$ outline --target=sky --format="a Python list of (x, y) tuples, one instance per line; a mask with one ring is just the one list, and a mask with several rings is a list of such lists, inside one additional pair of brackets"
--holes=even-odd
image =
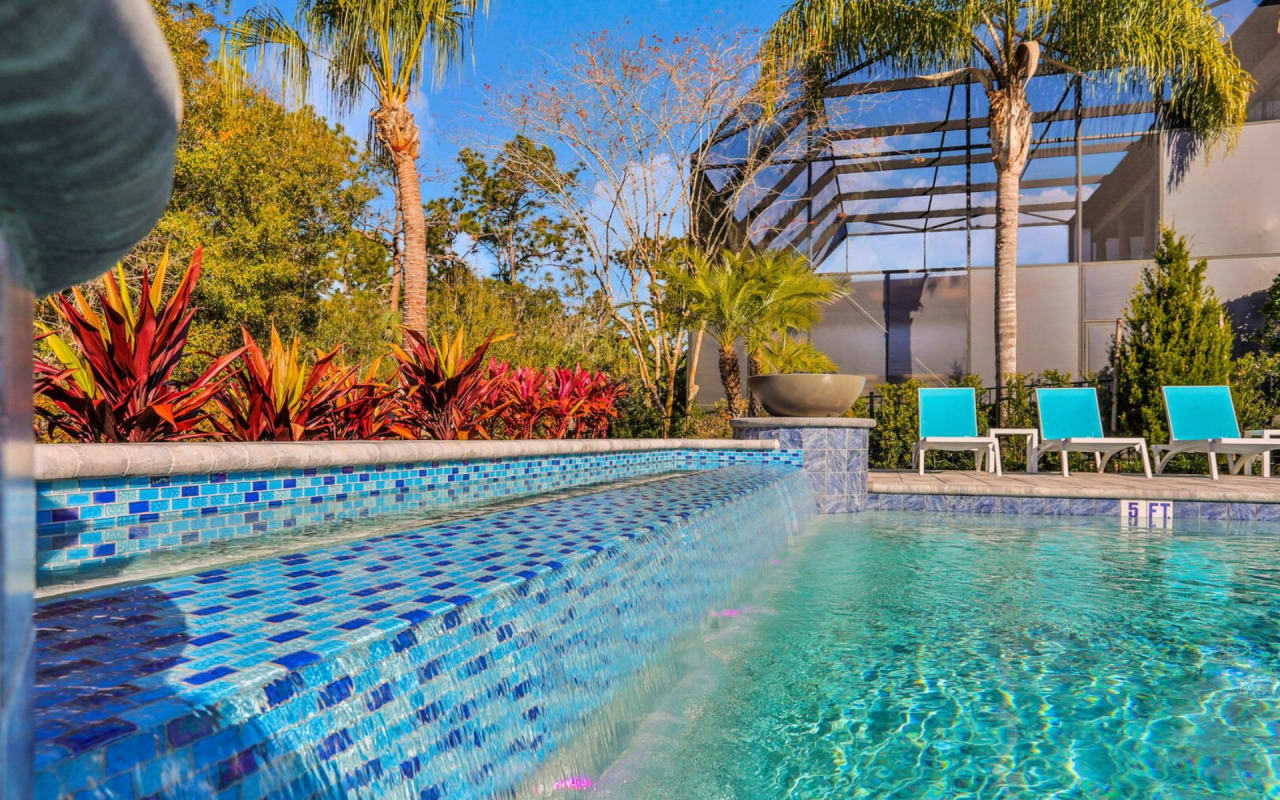
[[(427, 198), (447, 193), (456, 169), (454, 160), (459, 147), (508, 133), (482, 115), (481, 101), (486, 84), (496, 92), (519, 84), (521, 80), (562, 55), (575, 43), (592, 34), (626, 25), (639, 35), (653, 33), (666, 37), (694, 32), (698, 28), (744, 31), (767, 28), (787, 6), (786, 0), (490, 0), (488, 14), (477, 17), (471, 53), (438, 87), (430, 87), (411, 107), (423, 132), (420, 167), (426, 180), (422, 191)], [(364, 136), (367, 110), (341, 116), (326, 108), (322, 96), (312, 97), (321, 112), (342, 123), (353, 136)], [(232, 15), (263, 4), (262, 0), (232, 0)], [(278, 0), (264, 4), (273, 5), (292, 18), (293, 0)]]
[[(488, 90), (498, 95), (512, 93), (544, 67), (564, 58), (574, 43), (605, 30), (615, 32), (624, 26), (638, 36), (656, 34), (665, 39), (708, 29), (762, 34), (788, 5), (787, 0), (490, 0), (488, 14), (477, 17), (471, 51), (438, 86), (429, 86), (410, 103), (421, 130), (420, 170), (424, 179), (423, 194), (426, 199), (448, 194), (458, 171), (455, 158), (459, 147), (501, 143), (512, 133), (501, 120), (485, 115), (482, 102)], [(964, 263), (962, 234), (930, 234), (938, 241), (930, 245), (921, 235), (853, 237), (824, 265), (832, 269), (873, 270), (888, 268), (954, 266)], [(852, 114), (866, 125), (870, 115), (881, 117), (877, 124), (905, 122), (942, 116), (936, 105), (948, 95), (942, 89), (917, 91), (912, 98), (897, 96), (871, 110), (855, 109)], [(1066, 259), (1066, 228), (1024, 229), (1019, 255), (1022, 263), (1052, 263)], [(321, 112), (359, 139), (366, 135), (368, 107), (343, 115), (327, 107), (323, 92), (315, 92), (311, 100)], [(1233, 30), (1258, 0), (1229, 0), (1214, 8), (1228, 31)], [(292, 17), (294, 0), (231, 0), (233, 16), (262, 3), (276, 6), (287, 17)], [(990, 262), (990, 231), (975, 233), (975, 263)], [(906, 171), (883, 178), (902, 186), (901, 181), (936, 181), (938, 176), (912, 176)], [(1058, 85), (1044, 78), (1036, 89), (1058, 95)], [(1052, 159), (1035, 165), (1035, 169), (1053, 169)], [(904, 210), (920, 197), (902, 200)]]

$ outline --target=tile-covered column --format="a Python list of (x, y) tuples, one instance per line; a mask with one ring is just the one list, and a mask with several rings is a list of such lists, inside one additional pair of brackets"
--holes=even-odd
[(866, 506), (869, 432), (876, 422), (863, 418), (764, 417), (733, 419), (732, 424), (735, 439), (775, 439), (783, 449), (800, 449), (803, 455), (804, 470), (810, 477), (819, 513), (844, 513), (861, 511)]
[(33, 632), (32, 622), (34, 579), (34, 491), (32, 477), (32, 294), (25, 286), (14, 255), (0, 234), (0, 373), (4, 385), (0, 386), (0, 652), (0, 734), (3, 738), (3, 764), (0, 770), (0, 800), (26, 800), (31, 797), (32, 738), (31, 697)]

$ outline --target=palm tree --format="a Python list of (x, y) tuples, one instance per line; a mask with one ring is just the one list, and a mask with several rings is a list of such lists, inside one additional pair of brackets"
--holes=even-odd
[(897, 73), (939, 82), (958, 77), (978, 82), (985, 88), (989, 106), (989, 137), (997, 176), (995, 260), (997, 383), (1016, 370), (1016, 267), (1020, 181), (1030, 154), (1032, 117), (1026, 89), (1040, 65), (1122, 91), (1151, 94), (1159, 101), (1156, 126), (1183, 128), (1197, 144), (1211, 146), (1224, 139), (1231, 143), (1243, 122), (1254, 81), (1240, 65), (1204, 0), (796, 0), (772, 27), (761, 49), (766, 74), (777, 77), (798, 67), (808, 73), (816, 68), (828, 75), (848, 74), (866, 64), (881, 63)]
[[(488, 0), (298, 0), (293, 23), (277, 10), (263, 7), (252, 9), (229, 26), (224, 67), (243, 67), (250, 52), (259, 54), (255, 66), (259, 72), (278, 71), (287, 92), (304, 98), (316, 68), (321, 69), (327, 88), (340, 111), (350, 110), (362, 101), (372, 99), (371, 134), (394, 164), (396, 201), (403, 237), (404, 320), (406, 327), (421, 331), (426, 327), (426, 292), (428, 276), (425, 241), (426, 226), (416, 161), (419, 151), (419, 128), (407, 104), (429, 74), (438, 79), (463, 53), (465, 35), (478, 8), (487, 10)], [(236, 80), (242, 69), (224, 69), (223, 75)]]
[(686, 310), (687, 316), (701, 329), (705, 329), (718, 342), (718, 368), (730, 415), (737, 416), (744, 411), (741, 395), (740, 361), (735, 348), (737, 342), (742, 341), (750, 358), (758, 360), (760, 351), (775, 333), (808, 329), (820, 319), (822, 307), (847, 292), (842, 282), (813, 272), (805, 258), (795, 252), (744, 250), (737, 253), (725, 252), (717, 259), (710, 258), (695, 248), (685, 246), (661, 266), (669, 288)]

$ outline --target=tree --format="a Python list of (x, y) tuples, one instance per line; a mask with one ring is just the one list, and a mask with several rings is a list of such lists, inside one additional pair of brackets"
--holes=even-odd
[(1257, 341), (1263, 350), (1269, 353), (1280, 353), (1280, 276), (1276, 277), (1268, 288), (1260, 309), (1262, 319), (1260, 327), (1256, 334)]
[(988, 130), (997, 175), (995, 257), (997, 382), (1016, 371), (1016, 274), (1020, 181), (1031, 149), (1032, 113), (1026, 90), (1041, 64), (1098, 85), (1143, 95), (1154, 93), (1158, 106), (1156, 125), (1184, 129), (1193, 142), (1208, 145), (1233, 137), (1243, 122), (1254, 81), (1239, 64), (1218, 23), (1203, 0), (796, 0), (770, 31), (762, 48), (766, 75), (776, 78), (798, 66), (807, 72), (820, 68), (826, 75), (847, 74), (871, 63), (884, 63), (894, 72), (939, 82), (961, 78), (981, 83), (989, 104)]
[(686, 247), (661, 267), (674, 296), (682, 301), (693, 324), (706, 330), (718, 343), (718, 366), (730, 416), (740, 415), (744, 409), (741, 397), (741, 364), (735, 346), (742, 341), (749, 358), (757, 365), (751, 371), (759, 371), (763, 350), (772, 343), (776, 335), (789, 336), (791, 332), (807, 330), (820, 319), (822, 308), (847, 292), (842, 282), (814, 272), (804, 257), (793, 252), (744, 250), (737, 253), (726, 252), (717, 258), (709, 258), (696, 248)]
[(1186, 239), (1165, 228), (1151, 266), (1144, 268), (1139, 286), (1135, 288), (1126, 308), (1124, 334), (1113, 352), (1120, 429), (1145, 436), (1149, 442), (1166, 442), (1168, 434), (1160, 387), (1170, 385), (1226, 384), (1231, 376), (1233, 335), (1227, 313), (1212, 289), (1205, 284), (1206, 260), (1191, 261)]
[[(125, 259), (129, 283), (137, 285), (145, 264), (156, 265), (165, 251), (187, 254), (203, 246), (204, 277), (195, 290), (196, 317), (191, 328), (191, 352), (224, 352), (239, 345), (241, 325), (257, 337), (267, 337), (273, 324), (290, 336), (309, 338), (320, 330), (329, 300), (348, 291), (342, 283), (349, 251), (360, 246), (375, 190), (369, 164), (355, 141), (335, 129), (308, 107), (290, 111), (263, 92), (248, 86), (229, 93), (210, 64), (207, 39), (216, 28), (212, 15), (192, 3), (154, 0), (153, 6), (176, 63), (183, 91), (184, 117), (179, 132), (173, 191), (169, 206), (153, 231)], [(199, 367), (201, 359), (195, 356), (179, 367), (179, 372)], [(386, 258), (369, 268), (386, 271)]]
[(362, 0), (358, 3), (329, 0), (298, 0), (292, 24), (276, 9), (260, 8), (249, 11), (228, 28), (228, 76), (234, 81), (249, 52), (259, 53), (258, 70), (265, 71), (269, 54), (288, 92), (304, 98), (313, 76), (313, 65), (320, 67), (337, 108), (348, 111), (365, 98), (372, 98), (371, 126), (375, 141), (391, 156), (396, 176), (396, 201), (402, 227), (403, 253), (404, 322), (408, 328), (425, 330), (427, 277), (424, 216), (417, 164), (420, 132), (407, 101), (420, 88), (429, 69), (437, 78), (459, 57), (474, 14), (488, 0)]
[(562, 216), (547, 213), (557, 186), (574, 186), (577, 170), (563, 171), (559, 169), (554, 151), (523, 136), (517, 136), (507, 142), (490, 162), (475, 150), (464, 148), (457, 158), (463, 169), (455, 188), (460, 230), (497, 266), (496, 277), (508, 283), (523, 278), (527, 284), (536, 275), (555, 269), (567, 269), (581, 260), (578, 230)]
[[(754, 41), (732, 36), (631, 37), (626, 32), (593, 36), (572, 48), (565, 61), (530, 83), (523, 93), (495, 100), (516, 127), (581, 167), (559, 177), (548, 175), (535, 150), (504, 151), (505, 164), (518, 174), (544, 177), (540, 187), (580, 237), (589, 282), (633, 351), (637, 373), (633, 393), (662, 414), (664, 435), (670, 432), (687, 335), (677, 311), (664, 297), (666, 279), (660, 268), (672, 243), (686, 239), (709, 253), (725, 244), (703, 231), (723, 231), (736, 209), (736, 200), (759, 187), (755, 178), (769, 163), (766, 157), (741, 166), (735, 195), (718, 208), (720, 224), (690, 225), (704, 210), (696, 207), (701, 177), (723, 156), (713, 150), (724, 119), (735, 118), (744, 107), (761, 107), (775, 100), (771, 87), (756, 80), (759, 66)], [(745, 152), (761, 151), (753, 137), (767, 138), (765, 130), (748, 126), (740, 131)]]

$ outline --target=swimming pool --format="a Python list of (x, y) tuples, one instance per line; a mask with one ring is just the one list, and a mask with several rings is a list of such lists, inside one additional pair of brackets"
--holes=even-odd
[(1280, 536), (1277, 531), (1202, 523), (1170, 533), (1120, 531), (1111, 521), (875, 512), (825, 518), (770, 566), (751, 597), (717, 615), (713, 630), (685, 655), (685, 679), (635, 720), (630, 744), (578, 783), (597, 797), (734, 799), (761, 798), (1255, 798), (1280, 796)]

